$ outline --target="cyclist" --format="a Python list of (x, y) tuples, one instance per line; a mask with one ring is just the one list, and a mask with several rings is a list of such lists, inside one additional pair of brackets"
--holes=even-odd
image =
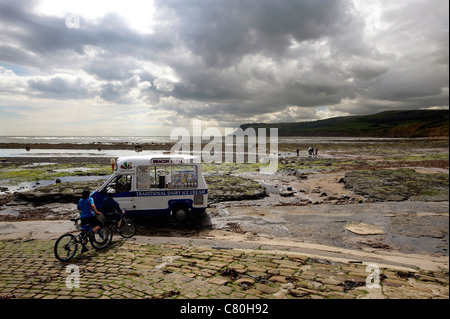
[(102, 206), (102, 210), (105, 217), (106, 218), (110, 220), (118, 220), (117, 225), (117, 229), (120, 233), (120, 229), (122, 218), (121, 214), (123, 216), (124, 212), (120, 207), (120, 206), (113, 198), (115, 194), (115, 190), (110, 189), (106, 192), (108, 196), (103, 200)]
[[(77, 207), (80, 212), (80, 219), (81, 225), (89, 224), (92, 228), (92, 232), (96, 233), (104, 226), (96, 217), (96, 215), (102, 215), (97, 209), (92, 198), (90, 197), (90, 193), (87, 189), (82, 192), (82, 197), (79, 201)], [(83, 246), (81, 251), (82, 253), (88, 250), (87, 247)]]

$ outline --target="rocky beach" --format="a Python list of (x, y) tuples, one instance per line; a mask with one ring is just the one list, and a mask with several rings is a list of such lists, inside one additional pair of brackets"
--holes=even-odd
[[(183, 224), (175, 223), (168, 219), (154, 219), (150, 221), (138, 221), (138, 242), (165, 244), (220, 246), (229, 249), (264, 249), (306, 254), (310, 256), (363, 263), (372, 262), (388, 267), (437, 273), (446, 278), (446, 295), (448, 299), (448, 262), (449, 164), (448, 139), (379, 139), (319, 144), (318, 156), (307, 155), (308, 144), (280, 143), (277, 174), (267, 175), (259, 173), (263, 164), (231, 163), (202, 163), (209, 189), (209, 207), (206, 214)], [(0, 242), (7, 243), (30, 241), (53, 240), (73, 227), (67, 219), (77, 216), (76, 204), (83, 189), (95, 190), (111, 173), (110, 156), (60, 156), (56, 153), (45, 156), (33, 156), (33, 149), (80, 150), (93, 154), (105, 150), (128, 150), (141, 154), (157, 150), (170, 150), (171, 144), (142, 144), (122, 143), (106, 145), (97, 143), (64, 145), (36, 144), (30, 145), (16, 144), (0, 145), (3, 149), (24, 149), (26, 156), (0, 158)], [(311, 296), (295, 290), (287, 296)]]

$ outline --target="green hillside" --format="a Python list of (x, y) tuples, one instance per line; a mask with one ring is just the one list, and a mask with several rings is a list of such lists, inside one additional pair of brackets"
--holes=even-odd
[(449, 137), (449, 115), (447, 110), (412, 110), (410, 111), (387, 111), (371, 115), (357, 116), (338, 117), (310, 122), (282, 123), (276, 123), (272, 124), (264, 123), (258, 123), (244, 124), (240, 126), (244, 131), (247, 127), (259, 128), (278, 128), (278, 136), (329, 136), (352, 137), (404, 137), (408, 138), (415, 137)]

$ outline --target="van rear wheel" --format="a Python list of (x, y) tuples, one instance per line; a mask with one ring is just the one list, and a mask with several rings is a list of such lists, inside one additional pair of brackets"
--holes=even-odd
[(184, 222), (188, 220), (189, 216), (189, 211), (188, 209), (184, 207), (178, 206), (179, 207), (175, 207), (172, 211), (172, 216), (174, 220), (180, 222)]

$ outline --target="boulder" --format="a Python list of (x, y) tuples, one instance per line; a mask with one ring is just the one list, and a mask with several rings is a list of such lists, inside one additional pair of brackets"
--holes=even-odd
[(366, 224), (359, 222), (352, 222), (345, 225), (344, 228), (356, 234), (361, 235), (382, 235), (386, 233), (378, 227), (378, 226)]

